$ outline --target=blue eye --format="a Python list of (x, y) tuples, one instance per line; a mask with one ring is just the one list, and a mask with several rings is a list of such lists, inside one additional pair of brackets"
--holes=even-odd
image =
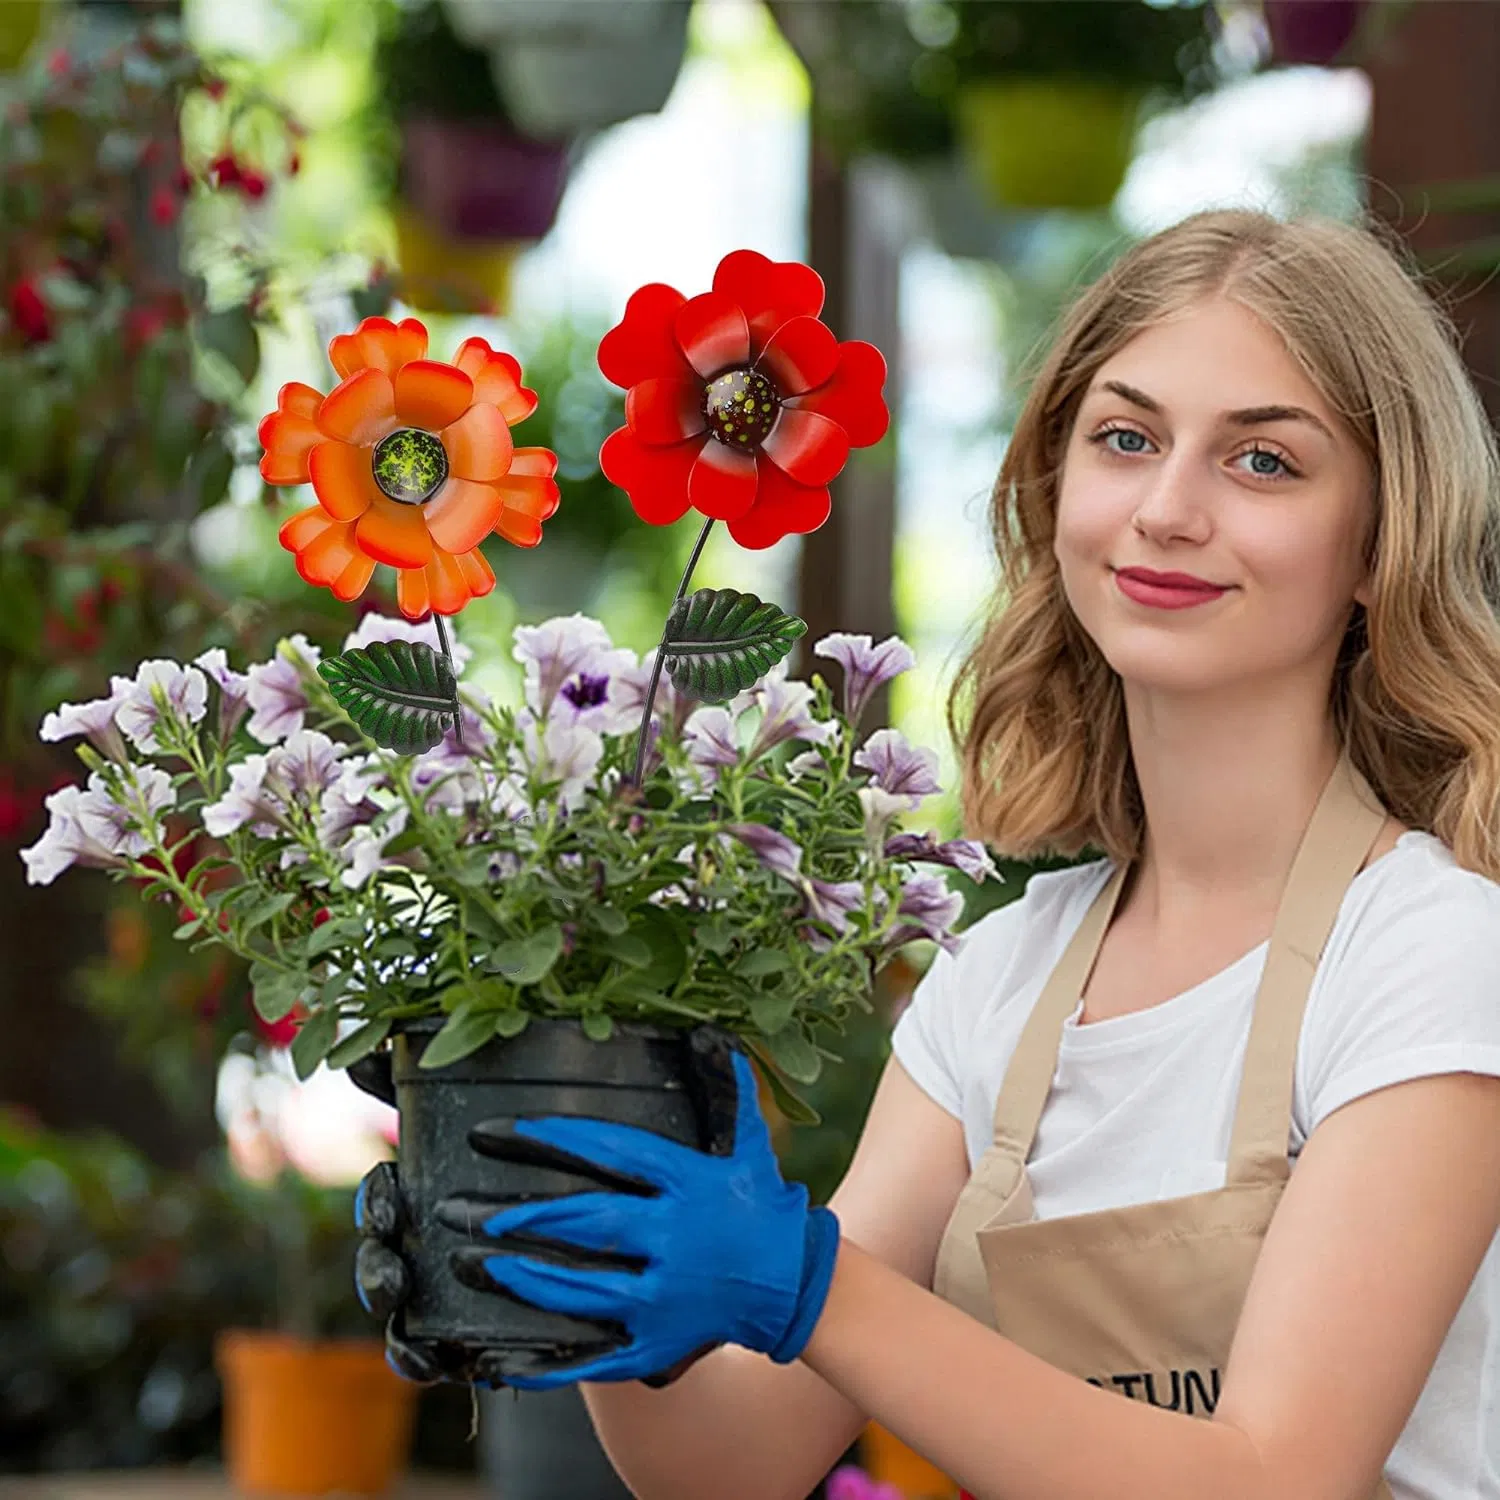
[(1282, 457), (1269, 449), (1255, 448), (1239, 456), (1251, 460), (1250, 471), (1258, 477), (1271, 478), (1290, 477), (1294, 472)]
[[(1121, 428), (1108, 428), (1090, 437), (1089, 442), (1103, 445), (1111, 451), (1118, 453), (1142, 453), (1149, 447), (1150, 441), (1144, 434), (1135, 429)], [(1117, 447), (1109, 445), (1112, 438), (1127, 440)]]

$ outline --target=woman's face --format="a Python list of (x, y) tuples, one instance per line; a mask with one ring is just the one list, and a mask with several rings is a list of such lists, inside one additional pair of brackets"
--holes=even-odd
[[(1127, 685), (1167, 692), (1195, 692), (1313, 672), (1329, 677), (1354, 603), (1368, 603), (1360, 547), (1372, 514), (1373, 492), (1369, 468), (1352, 438), (1271, 328), (1237, 302), (1214, 298), (1140, 334), (1101, 366), (1085, 394), (1065, 451), (1054, 549), (1068, 600), (1079, 621)], [(1115, 574), (1131, 567), (1188, 574), (1226, 589), (1191, 608), (1161, 609), (1128, 596)]]

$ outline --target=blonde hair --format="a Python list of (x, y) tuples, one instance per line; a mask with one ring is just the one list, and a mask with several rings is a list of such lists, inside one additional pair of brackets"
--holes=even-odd
[(1271, 326), (1359, 443), (1375, 477), (1376, 509), (1365, 560), (1373, 566), (1371, 607), (1356, 605), (1331, 683), (1331, 705), (1341, 740), (1388, 810), (1403, 822), (1442, 838), (1462, 866), (1500, 880), (1500, 474), (1493, 432), (1459, 356), (1451, 323), (1377, 232), (1318, 217), (1284, 222), (1257, 211), (1202, 212), (1132, 247), (1077, 299), (1064, 316), (1019, 415), (991, 497), (991, 531), (1001, 575), (978, 639), (961, 663), (947, 702), (947, 725), (958, 749), (964, 831), (1008, 857), (1073, 856), (1092, 846), (1118, 861), (1136, 857), (1143, 837), (1143, 812), (1129, 744), (1121, 681), (1067, 605), (1052, 549), (1060, 467), (1078, 405), (1096, 371), (1136, 334), (1205, 296), (1230, 296)]

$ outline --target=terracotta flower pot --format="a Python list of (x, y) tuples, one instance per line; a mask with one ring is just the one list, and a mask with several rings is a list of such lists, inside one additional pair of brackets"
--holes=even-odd
[(873, 1481), (893, 1486), (909, 1500), (944, 1500), (956, 1494), (958, 1488), (944, 1473), (882, 1426), (871, 1422), (860, 1437), (860, 1454), (864, 1468)]
[(356, 1339), (305, 1342), (276, 1333), (227, 1329), (217, 1340), (216, 1361), (224, 1387), (224, 1445), (227, 1470), (238, 1491), (284, 1495), (383, 1494), (405, 1470), (409, 1453), (417, 1387), (398, 1378), (386, 1365), (383, 1341)]
[(957, 98), (960, 139), (976, 177), (995, 204), (1013, 209), (1107, 208), (1122, 184), (1132, 157), (1141, 93), (1130, 86), (1055, 78), (1006, 78), (967, 84)]

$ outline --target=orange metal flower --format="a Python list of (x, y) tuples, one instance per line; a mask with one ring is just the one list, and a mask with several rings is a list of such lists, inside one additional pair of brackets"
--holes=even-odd
[(478, 546), (493, 532), (522, 547), (535, 547), (559, 502), (555, 454), (545, 448), (515, 448), (509, 429), (536, 409), (536, 394), (522, 386), (519, 362), (477, 337), (465, 340), (451, 364), (426, 358), (429, 332), (419, 320), (375, 317), (331, 341), (328, 354), (341, 382), (327, 397), (299, 381), (281, 387), (277, 409), (260, 422), (261, 474), (270, 485), (312, 484), (319, 503), (289, 518), (278, 534), (305, 580), (348, 602), (363, 593), (378, 562), (398, 569), (397, 603), (404, 616), (417, 620), (430, 611), (450, 616), (493, 589), (496, 578)]

